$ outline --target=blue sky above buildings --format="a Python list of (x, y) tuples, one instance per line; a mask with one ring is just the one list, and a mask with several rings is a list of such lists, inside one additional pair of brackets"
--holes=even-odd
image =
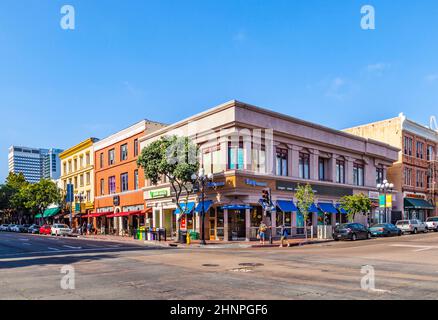
[[(104, 137), (144, 118), (171, 123), (231, 99), (236, 99), (324, 125), (340, 129), (358, 124), (396, 116), (403, 110), (412, 120), (427, 124), (430, 114), (438, 114), (438, 1), (366, 1), (218, 0), (132, 0), (126, 1), (92, 0), (1, 0), (0, 5), (0, 102), (2, 134), (0, 138), (0, 180), (7, 175), (7, 149), (9, 145), (68, 148), (90, 136)], [(76, 31), (65, 31), (60, 28), (60, 8), (66, 3), (76, 8)], [(360, 28), (361, 5), (372, 4), (376, 11), (376, 31), (365, 31)]]

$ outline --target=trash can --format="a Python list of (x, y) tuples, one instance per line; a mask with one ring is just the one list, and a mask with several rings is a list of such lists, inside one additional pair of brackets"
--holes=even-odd
[(190, 234), (190, 239), (193, 240), (199, 240), (199, 233), (195, 231), (191, 231)]
[(186, 244), (187, 242), (187, 231), (180, 231), (179, 236), (179, 243)]
[(144, 227), (140, 227), (138, 232), (139, 234), (139, 240), (146, 240), (145, 234), (146, 230), (145, 232), (145, 227), (143, 226)]

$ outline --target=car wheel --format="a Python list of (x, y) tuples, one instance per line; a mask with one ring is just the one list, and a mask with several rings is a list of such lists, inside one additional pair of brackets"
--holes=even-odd
[(367, 238), (368, 240), (372, 238), (371, 232), (370, 234), (368, 231), (367, 236)]
[(357, 239), (357, 238), (356, 234), (353, 233), (351, 237), (352, 242), (353, 241), (356, 241)]
[(417, 234), (418, 230), (417, 232), (417, 228), (414, 228), (413, 233), (413, 234)]
[(402, 232), (400, 230), (398, 233), (398, 236), (402, 236)]

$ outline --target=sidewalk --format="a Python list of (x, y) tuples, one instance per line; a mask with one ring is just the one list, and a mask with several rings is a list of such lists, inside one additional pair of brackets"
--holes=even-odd
[[(206, 246), (200, 244), (200, 240), (191, 240), (190, 245), (178, 243), (173, 240), (163, 241), (151, 241), (137, 240), (132, 237), (126, 237), (111, 235), (82, 235), (77, 238), (84, 239), (119, 242), (137, 244), (143, 244), (147, 246), (162, 247), (192, 248), (220, 249), (221, 248), (261, 248), (280, 247), (280, 240), (273, 241), (273, 244), (269, 244), (267, 240), (263, 246), (259, 241), (232, 241), (228, 242), (220, 241), (212, 241), (208, 240)], [(332, 241), (331, 239), (327, 240), (311, 239), (306, 240), (304, 239), (289, 239), (290, 247), (322, 243), (326, 243)]]

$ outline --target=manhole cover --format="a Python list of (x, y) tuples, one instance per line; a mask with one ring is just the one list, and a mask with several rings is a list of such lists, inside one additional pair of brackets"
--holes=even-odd
[(219, 265), (217, 264), (204, 264), (201, 266), (208, 267), (219, 267)]
[(239, 266), (248, 267), (255, 267), (264, 266), (264, 264), (260, 263), (240, 263)]

